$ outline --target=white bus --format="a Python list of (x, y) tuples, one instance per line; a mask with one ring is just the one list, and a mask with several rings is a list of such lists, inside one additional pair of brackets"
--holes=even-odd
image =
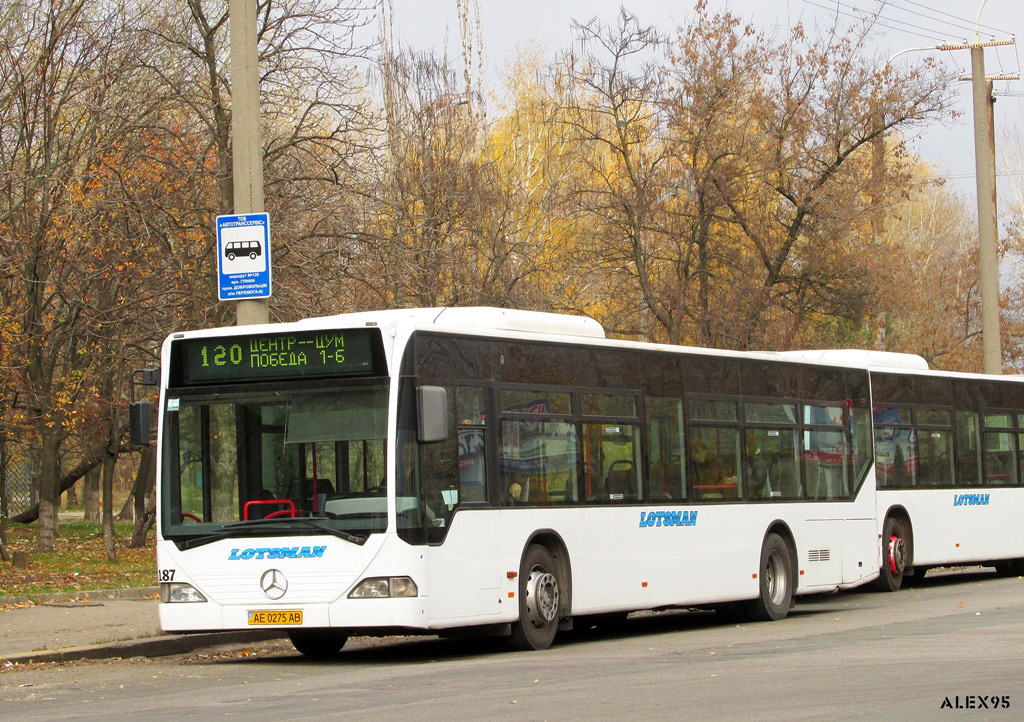
[(899, 590), (905, 575), (922, 576), (929, 567), (978, 564), (995, 566), (999, 574), (1024, 574), (1024, 535), (1019, 524), (1024, 505), (1024, 383), (1020, 377), (999, 377), (952, 373), (872, 370), (879, 522), (883, 540), (883, 563), (879, 581), (884, 590)]
[[(607, 340), (600, 325), (588, 318), (486, 308), (446, 308), (358, 313), (285, 324), (174, 333), (163, 346), (158, 443), (158, 567), (161, 626), (171, 633), (275, 626), (286, 630), (299, 652), (317, 656), (336, 654), (349, 635), (468, 630), (508, 635), (515, 649), (546, 649), (558, 631), (647, 609), (708, 607), (761, 619), (783, 619), (798, 595), (852, 587), (875, 579), (902, 545), (880, 544), (882, 534), (911, 540), (897, 509), (905, 509), (913, 525), (913, 564), (930, 564), (915, 504), (876, 494), (870, 376), (867, 363), (837, 363), (766, 353), (739, 353)], [(981, 426), (977, 442), (995, 447), (1010, 443)]]

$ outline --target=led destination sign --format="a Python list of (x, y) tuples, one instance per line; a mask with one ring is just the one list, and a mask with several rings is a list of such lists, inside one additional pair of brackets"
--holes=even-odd
[(312, 331), (191, 339), (175, 342), (176, 365), (181, 369), (181, 380), (184, 385), (309, 377), (365, 375), (374, 371), (374, 346), (380, 344), (378, 331), (360, 330)]

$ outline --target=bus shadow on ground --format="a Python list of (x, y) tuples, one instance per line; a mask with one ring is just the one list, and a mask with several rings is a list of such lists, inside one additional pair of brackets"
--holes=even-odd
[(909, 577), (904, 577), (901, 589), (949, 586), (962, 583), (999, 579), (1004, 578), (996, 572), (995, 567), (987, 567), (973, 566), (971, 567), (942, 567), (929, 570), (924, 576), (916, 575)]
[[(372, 665), (395, 664), (427, 664), (442, 661), (450, 662), (495, 655), (513, 654), (505, 637), (475, 636), (468, 630), (465, 636), (440, 637), (433, 635), (384, 637), (380, 638), (356, 637), (336, 656), (323, 659), (308, 658), (295, 651), (286, 639), (266, 648), (265, 653), (252, 656), (202, 659), (203, 664), (250, 664), (325, 665), (348, 664)], [(735, 615), (708, 610), (672, 609), (636, 612), (624, 620), (596, 625), (577, 624), (573, 630), (559, 632), (554, 647), (562, 647), (628, 638), (641, 638), (701, 629), (771, 623), (749, 621)], [(992, 567), (956, 567), (930, 570), (926, 576), (907, 577), (903, 589), (938, 588), (1001, 578)], [(874, 591), (870, 584), (847, 591), (817, 594), (799, 597), (796, 606), (790, 610), (789, 617), (806, 617), (843, 611), (845, 602), (853, 601), (858, 594), (869, 594), (884, 598), (887, 593)]]
[[(466, 636), (438, 637), (433, 635), (384, 637), (380, 638), (355, 637), (335, 656), (322, 659), (308, 658), (295, 651), (286, 640), (281, 640), (261, 654), (243, 657), (209, 658), (201, 661), (206, 664), (294, 664), (298, 665), (351, 664), (369, 665), (382, 664), (426, 664), (441, 661), (449, 662), (495, 655), (513, 654), (506, 637), (473, 636), (468, 631)], [(592, 626), (579, 625), (572, 630), (559, 632), (553, 648), (630, 638), (635, 639), (702, 629), (736, 626), (736, 619), (709, 610), (673, 609), (637, 612), (622, 621)], [(759, 624), (763, 622), (740, 622), (744, 624)], [(545, 652), (526, 652), (522, 654), (541, 654)]]

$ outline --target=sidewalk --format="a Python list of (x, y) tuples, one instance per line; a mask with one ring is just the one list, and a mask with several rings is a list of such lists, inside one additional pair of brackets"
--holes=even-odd
[[(141, 656), (162, 656), (187, 652), (227, 644), (244, 644), (287, 636), (280, 630), (231, 631), (187, 635), (165, 634), (159, 629), (157, 587), (80, 593), (76, 595), (55, 595), (39, 605), (0, 610), (0, 666), (17, 663), (63, 661)], [(18, 603), (17, 598), (0, 598), (0, 604)]]

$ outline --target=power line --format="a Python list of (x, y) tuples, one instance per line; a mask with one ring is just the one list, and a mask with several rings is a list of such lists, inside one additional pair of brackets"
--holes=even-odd
[[(838, 16), (848, 17), (860, 21), (870, 20), (877, 26), (939, 42), (946, 41), (946, 37), (938, 35), (936, 31), (901, 21), (885, 17), (879, 14), (870, 14), (856, 7), (839, 2), (833, 7), (817, 3), (810, 0), (804, 0), (805, 3), (825, 10)], [(891, 25), (887, 22), (893, 22), (922, 30), (927, 32), (921, 32)], [(841, 11), (839, 7), (846, 7), (858, 13), (866, 13), (861, 15)], [(935, 32), (935, 35), (926, 34)]]
[[(961, 173), (959, 174), (945, 174), (936, 176), (950, 180), (959, 180), (976, 178), (974, 173)], [(1024, 170), (1019, 171), (1006, 171), (998, 172), (994, 175), (998, 177), (1011, 177), (1024, 176)]]
[[(954, 23), (930, 16), (926, 13), (917, 12), (916, 14), (926, 18), (927, 19), (946, 24), (971, 32), (978, 28), (984, 28), (994, 33), (1005, 32), (1001, 29), (982, 24), (977, 24), (966, 18), (962, 18), (958, 16), (938, 10), (913, 0), (902, 0), (906, 3), (923, 9), (928, 12), (951, 18), (958, 22)], [(896, 8), (898, 0), (892, 0), (891, 5)], [(903, 8), (897, 8), (908, 12), (912, 12)]]
[[(955, 19), (956, 23), (898, 6), (894, 3), (883, 2), (878, 10), (866, 10), (840, 0), (836, 0), (834, 5), (826, 5), (810, 0), (803, 0), (806, 4), (823, 9), (838, 16), (852, 18), (862, 22), (871, 21), (878, 26), (931, 40), (946, 42), (951, 34), (942, 28), (930, 27), (885, 14), (885, 10), (894, 10), (933, 22), (948, 26), (966, 33), (960, 37), (957, 33), (952, 36), (962, 38), (966, 43), (968, 37), (974, 33), (975, 24), (966, 19), (936, 10), (941, 15)], [(993, 27), (979, 24), (977, 28), (984, 28), (996, 33), (1006, 32)], [(904, 1), (920, 7), (928, 7), (911, 0)]]

